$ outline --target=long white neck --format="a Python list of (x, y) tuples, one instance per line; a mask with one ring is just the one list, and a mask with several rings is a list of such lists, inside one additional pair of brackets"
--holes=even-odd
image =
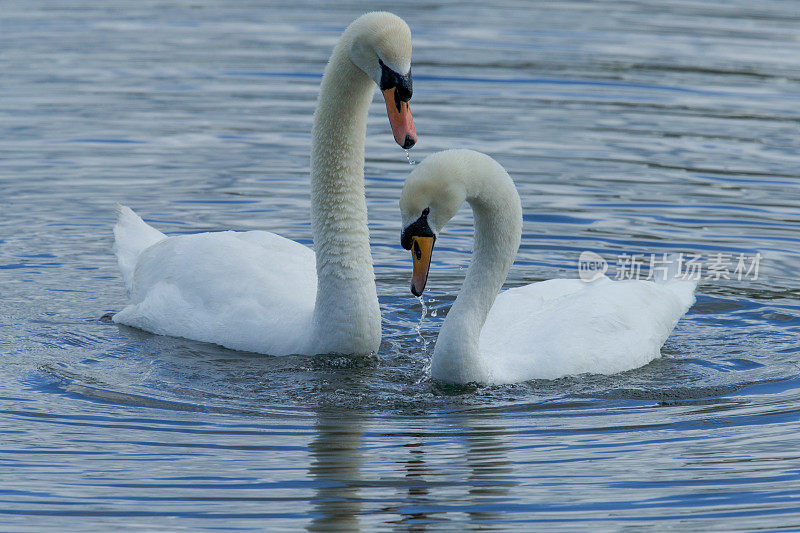
[(378, 350), (381, 334), (380, 315), (370, 249), (363, 171), (367, 113), (375, 88), (371, 79), (350, 60), (344, 39), (334, 50), (323, 77), (312, 133), (311, 177), (312, 199), (312, 225), (316, 256), (316, 266), (318, 281), (311, 348), (317, 352), (368, 353)]
[(520, 200), (512, 181), (502, 167), (492, 161), (490, 165), (472, 166), (465, 178), (466, 199), (473, 211), (475, 228), (473, 256), (460, 293), (449, 311), (438, 336), (432, 363), (432, 374), (434, 378), (452, 382), (491, 382), (487, 364), (478, 350), (480, 334), (488, 314), (513, 262), (520, 243), (522, 223)]

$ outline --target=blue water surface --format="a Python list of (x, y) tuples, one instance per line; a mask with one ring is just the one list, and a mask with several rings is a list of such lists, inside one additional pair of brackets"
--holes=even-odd
[[(0, 530), (390, 530), (768, 530), (800, 528), (800, 281), (798, 277), (800, 210), (800, 13), (795, 2), (591, 2), (337, 2), (91, 2), (9, 1), (3, 3), (0, 29), (0, 353)], [(758, 276), (702, 279), (696, 304), (669, 338), (660, 358), (640, 369), (611, 376), (581, 376), (498, 387), (449, 387), (430, 381), (428, 365), (438, 329), (460, 286), (471, 251), (471, 217), (464, 209), (442, 235), (432, 267), (425, 313), (408, 291), (410, 259), (399, 244), (398, 196), (410, 163), (393, 141), (379, 98), (370, 112), (366, 150), (367, 198), (384, 332), (380, 353), (370, 356), (265, 357), (183, 339), (158, 336), (98, 320), (125, 305), (126, 297), (111, 248), (115, 201), (126, 203), (166, 234), (229, 229), (267, 229), (309, 245), (309, 134), (320, 77), (337, 36), (352, 19), (370, 9), (390, 9), (406, 19), (414, 32), (414, 115), (420, 138), (413, 160), (446, 148), (467, 147), (487, 152), (508, 168), (521, 194), (525, 218), (521, 251), (506, 286), (576, 275), (579, 252), (590, 250), (608, 259), (612, 275), (625, 254), (761, 255)]]

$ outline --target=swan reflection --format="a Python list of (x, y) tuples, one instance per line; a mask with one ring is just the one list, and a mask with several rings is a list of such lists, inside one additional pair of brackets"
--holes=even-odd
[(468, 482), (470, 486), (467, 499), (472, 504), (469, 513), (471, 520), (482, 524), (482, 529), (491, 529), (491, 523), (500, 520), (503, 514), (493, 509), (498, 509), (498, 505), (510, 500), (510, 488), (517, 483), (513, 480), (513, 462), (508, 456), (512, 449), (508, 441), (513, 432), (506, 427), (496, 423), (492, 416), (480, 416), (465, 414), (461, 420), (467, 445), (466, 462), (468, 469)]
[[(411, 512), (402, 513), (401, 524), (409, 531), (426, 531), (431, 524), (439, 526), (450, 518), (448, 515), (453, 502), (460, 502), (459, 508), (468, 514), (471, 522), (480, 523), (482, 529), (492, 529), (493, 523), (502, 520), (502, 513), (496, 509), (511, 498), (511, 489), (515, 485), (512, 461), (509, 456), (512, 448), (508, 443), (514, 432), (503, 425), (496, 422), (495, 415), (487, 416), (471, 413), (452, 413), (445, 418), (432, 421), (438, 428), (434, 430), (424, 430), (411, 434), (409, 441), (403, 445), (408, 457), (402, 462), (405, 469), (406, 493), (400, 500), (411, 504)], [(433, 457), (441, 452), (442, 438), (448, 443), (447, 450), (448, 458)], [(460, 497), (456, 495), (466, 485), (466, 494)], [(446, 465), (445, 471), (441, 465)]]
[(309, 445), (312, 459), (309, 472), (316, 484), (316, 494), (313, 500), (315, 517), (307, 527), (308, 531), (360, 531), (360, 522), (358, 517), (362, 510), (362, 501), (359, 493), (362, 480), (360, 469), (364, 456), (360, 448), (364, 431), (363, 426), (364, 418), (362, 413), (351, 411), (326, 410), (317, 412), (316, 437)]

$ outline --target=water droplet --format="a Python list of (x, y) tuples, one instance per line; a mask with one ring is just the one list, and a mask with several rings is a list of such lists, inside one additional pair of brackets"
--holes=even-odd
[(415, 329), (417, 335), (416, 342), (423, 344), (422, 350), (427, 352), (428, 342), (423, 336), (421, 332), (422, 326), (424, 319), (427, 314), (427, 306), (422, 296), (418, 296), (418, 300), (421, 306), (421, 314), (420, 319)]
[(437, 309), (433, 309), (431, 312), (431, 316), (434, 317), (436, 317), (438, 313), (438, 311)]
[(417, 163), (418, 162), (411, 158), (409, 150), (406, 149), (405, 152), (409, 165), (413, 166), (417, 164)]

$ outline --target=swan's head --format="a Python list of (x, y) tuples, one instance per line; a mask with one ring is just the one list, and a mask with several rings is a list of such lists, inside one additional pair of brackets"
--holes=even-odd
[(473, 173), (472, 160), (491, 159), (486, 155), (469, 150), (450, 150), (436, 153), (428, 157), (415, 168), (405, 181), (400, 200), (402, 222), (401, 245), (412, 252), (413, 269), (411, 290), (414, 295), (420, 296), (425, 288), (434, 244), (438, 235), (442, 229), (456, 213), (467, 197), (467, 184)]
[(364, 72), (378, 85), (384, 96), (390, 123), (396, 142), (404, 148), (409, 149), (418, 141), (409, 105), (412, 94), (411, 55), (411, 33), (407, 24), (396, 15), (386, 12), (372, 12), (361, 16), (349, 26), (345, 33), (349, 43), (349, 56), (352, 62)]

